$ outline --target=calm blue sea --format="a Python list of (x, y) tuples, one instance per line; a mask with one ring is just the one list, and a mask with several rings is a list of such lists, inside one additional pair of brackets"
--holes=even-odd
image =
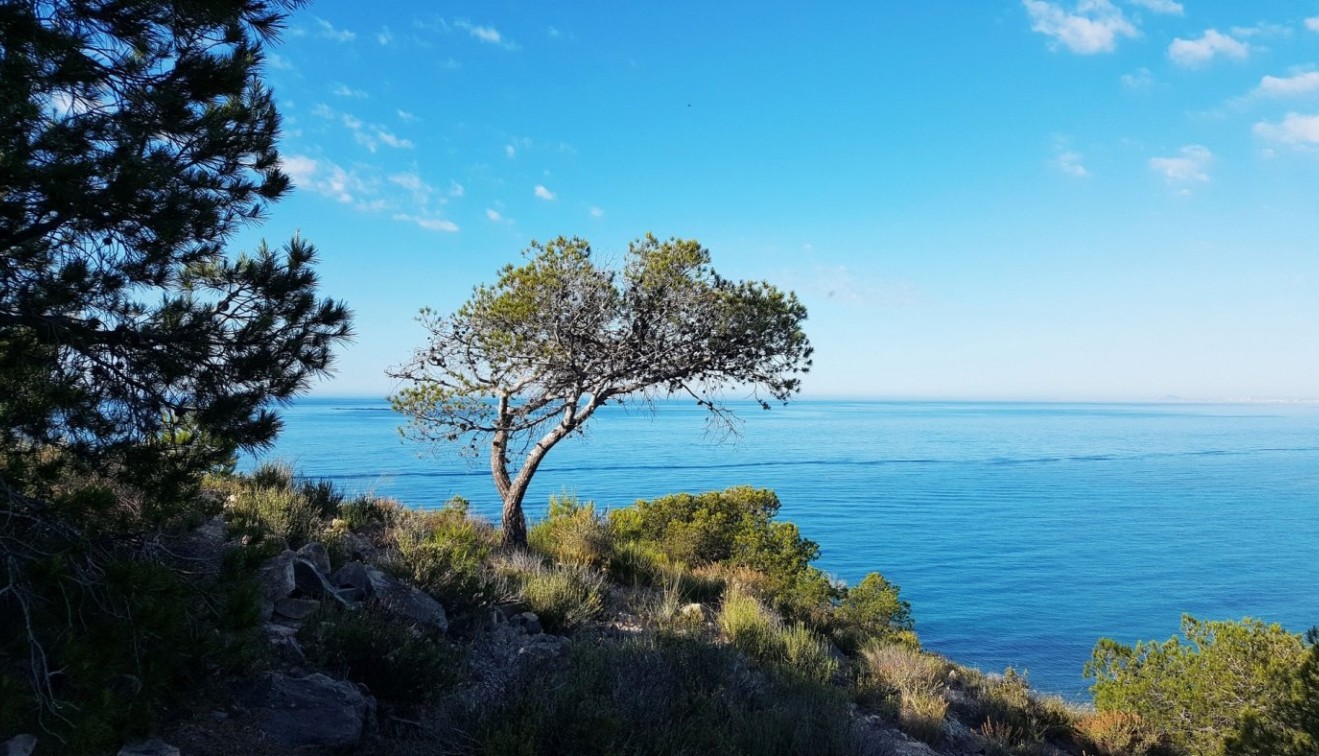
[[(676, 491), (702, 491), (743, 484), (776, 489), (783, 503), (782, 513), (822, 546), (821, 568), (851, 582), (876, 569), (901, 586), (925, 646), (988, 671), (1025, 667), (1034, 687), (1081, 700), (1089, 695), (1080, 670), (1097, 638), (1164, 639), (1177, 632), (1183, 611), (1207, 618), (1260, 617), (1300, 632), (1319, 621), (1319, 407), (1303, 405), (1122, 405), (799, 401), (767, 413), (748, 405), (740, 441), (717, 443), (706, 435), (702, 411), (687, 404), (662, 404), (654, 411), (604, 409), (586, 438), (566, 441), (550, 453), (527, 498), (529, 516), (542, 516), (549, 496), (565, 490), (609, 508)], [(331, 479), (350, 491), (388, 495), (415, 507), (432, 507), (459, 493), (494, 520), (499, 504), (486, 470), (453, 454), (422, 457), (396, 434), (399, 418), (380, 400), (304, 399), (285, 413), (285, 431), (268, 457), (290, 462), (305, 476)]]

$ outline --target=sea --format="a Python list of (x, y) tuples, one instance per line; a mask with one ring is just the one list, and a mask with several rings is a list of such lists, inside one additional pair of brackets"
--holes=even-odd
[[(1319, 620), (1319, 406), (1308, 404), (1082, 404), (826, 401), (802, 400), (765, 411), (752, 403), (732, 404), (743, 421), (733, 436), (707, 428), (705, 411), (690, 402), (601, 409), (585, 437), (567, 439), (549, 453), (525, 499), (529, 518), (543, 517), (550, 496), (566, 493), (608, 509), (675, 492), (698, 492), (744, 485), (774, 489), (782, 502), (780, 517), (791, 520), (822, 549), (816, 566), (852, 584), (874, 570), (900, 586), (925, 647), (988, 672), (1024, 671), (1033, 688), (1084, 703), (1090, 696), (1081, 670), (1097, 639), (1164, 640), (1178, 632), (1183, 613), (1204, 619), (1258, 618), (1301, 633)], [(259, 459), (289, 462), (301, 476), (332, 481), (346, 491), (391, 497), (416, 508), (436, 507), (459, 494), (481, 515), (497, 522), (499, 507), (484, 455), (466, 459), (453, 448), (426, 448), (404, 440), (397, 430), (403, 420), (381, 399), (304, 398), (283, 412), (284, 432)]]

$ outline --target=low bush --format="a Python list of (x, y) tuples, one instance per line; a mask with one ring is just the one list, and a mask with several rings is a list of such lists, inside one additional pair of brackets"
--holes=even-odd
[(979, 722), (978, 730), (995, 745), (1010, 749), (1033, 748), (1049, 743), (1075, 745), (1077, 723), (1082, 715), (1057, 696), (1040, 696), (1032, 693), (1026, 676), (1010, 667), (1001, 675), (971, 675), (963, 683), (971, 703), (963, 714), (971, 720)]
[(532, 527), (527, 535), (531, 549), (561, 563), (600, 569), (611, 563), (613, 553), (611, 532), (606, 518), (595, 510), (593, 502), (580, 503), (574, 495), (551, 496), (547, 517)]
[(833, 612), (829, 623), (831, 634), (837, 644), (846, 651), (855, 652), (872, 640), (888, 640), (897, 638), (900, 633), (910, 633), (913, 629), (910, 604), (900, 597), (899, 587), (889, 582), (879, 573), (871, 572), (856, 586), (841, 589), (842, 596)]
[(736, 587), (726, 592), (719, 616), (719, 625), (732, 646), (758, 661), (776, 666), (796, 676), (822, 683), (828, 682), (839, 670), (838, 662), (833, 656), (828, 642), (801, 623), (785, 624), (783, 620), (749, 594)]
[(344, 497), (327, 481), (295, 481), (289, 467), (268, 463), (260, 466), (238, 485), (229, 505), (227, 517), (231, 531), (252, 543), (272, 536), (284, 540), (290, 548), (296, 549), (308, 542), (317, 540), (332, 518), (338, 514)]
[(342, 610), (332, 607), (322, 607), (310, 616), (298, 633), (309, 660), (334, 674), (366, 685), (372, 693), (380, 698), (401, 703), (423, 703), (458, 679), (459, 655), (453, 647), (428, 635), (415, 633), (386, 613), (366, 610)]
[(928, 743), (935, 744), (941, 739), (948, 708), (946, 680), (951, 667), (946, 660), (908, 645), (872, 640), (862, 650), (863, 671), (858, 684), (863, 699), (867, 699), (896, 720), (905, 732)]
[(398, 553), (389, 568), (440, 599), (449, 607), (459, 611), (497, 602), (505, 598), (508, 591), (501, 581), (487, 568), (487, 562), (497, 543), (497, 534), (489, 523), (469, 516), (469, 503), (457, 496), (439, 510), (402, 512), (397, 515), (393, 533)]
[(750, 569), (760, 574), (758, 594), (796, 619), (813, 619), (814, 613), (827, 612), (836, 593), (828, 577), (809, 564), (818, 557), (819, 545), (802, 537), (795, 524), (772, 521), (781, 506), (773, 490), (738, 487), (695, 495), (683, 493), (637, 502), (631, 507), (611, 511), (608, 519), (617, 543), (635, 542), (662, 553), (671, 563), (699, 569), (711, 565)]
[(606, 586), (604, 578), (598, 573), (583, 567), (545, 564), (540, 558), (528, 552), (514, 552), (501, 556), (495, 563), (495, 573), (508, 579), (516, 593), (517, 598), (538, 616), (544, 629), (550, 632), (564, 632), (577, 627), (598, 615), (602, 608)]
[(563, 665), (530, 666), (506, 705), (486, 712), (471, 733), (478, 751), (491, 755), (543, 753), (674, 754), (852, 754), (860, 752), (852, 737), (845, 698), (829, 687), (791, 678), (749, 676), (737, 652), (686, 638), (659, 636), (616, 643), (576, 643)]

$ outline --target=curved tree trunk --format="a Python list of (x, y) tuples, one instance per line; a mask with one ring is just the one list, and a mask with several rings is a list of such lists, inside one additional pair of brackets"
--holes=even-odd
[(522, 506), (522, 502), (526, 489), (526, 485), (512, 487), (503, 497), (503, 506), (501, 516), (501, 545), (508, 547), (526, 548), (527, 544), (527, 532), (525, 515)]

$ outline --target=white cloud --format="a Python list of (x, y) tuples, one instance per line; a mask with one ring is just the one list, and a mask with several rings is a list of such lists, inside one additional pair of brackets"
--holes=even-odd
[(601, 208), (597, 206), (592, 206), (589, 211), (591, 216), (597, 218), (601, 218), (605, 216), (605, 211)]
[(465, 187), (456, 181), (451, 181), (448, 193), (448, 196), (458, 198), (465, 196)]
[(1259, 122), (1254, 125), (1253, 130), (1257, 136), (1273, 141), (1296, 145), (1319, 145), (1319, 114), (1305, 115), (1292, 112), (1287, 114), (1281, 122)]
[(1206, 171), (1213, 158), (1211, 151), (1200, 145), (1189, 145), (1182, 148), (1176, 157), (1154, 157), (1149, 160), (1150, 169), (1162, 175), (1169, 184), (1180, 184), (1208, 182), (1210, 178)]
[(1319, 72), (1307, 72), (1285, 77), (1264, 76), (1258, 86), (1251, 94), (1261, 97), (1284, 97), (1301, 95), (1319, 91)]
[(485, 211), (486, 216), (490, 221), (497, 222), (501, 222), (503, 219), (502, 215), (497, 211), (488, 207)]
[(1247, 38), (1258, 37), (1284, 37), (1289, 36), (1294, 32), (1290, 27), (1272, 22), (1260, 22), (1252, 26), (1247, 27), (1235, 26), (1230, 29), (1230, 33), (1234, 36)]
[(547, 30), (547, 35), (552, 38), (557, 38), (562, 36), (562, 32), (554, 26), (550, 26)]
[(1022, 0), (1030, 20), (1032, 30), (1052, 38), (1051, 47), (1062, 46), (1079, 55), (1113, 51), (1119, 37), (1136, 37), (1139, 33), (1136, 28), (1110, 0), (1078, 0), (1070, 12), (1056, 3), (1041, 0)]
[(342, 84), (338, 84), (332, 92), (336, 96), (356, 98), (366, 98), (370, 95), (363, 90), (352, 88)]
[(281, 166), (296, 186), (333, 199), (346, 204), (355, 202), (359, 196), (369, 192), (368, 184), (355, 174), (329, 161), (319, 161), (303, 155), (290, 155), (281, 158)]
[(1122, 75), (1120, 80), (1122, 84), (1126, 89), (1137, 92), (1146, 91), (1154, 87), (1156, 83), (1155, 77), (1149, 69), (1143, 67), (1134, 72)]
[(1213, 29), (1207, 29), (1199, 39), (1190, 40), (1177, 37), (1169, 46), (1168, 57), (1176, 64), (1182, 67), (1193, 68), (1203, 65), (1219, 55), (1240, 60), (1248, 57), (1250, 50), (1248, 45)]
[(1174, 15), (1183, 15), (1184, 11), (1182, 4), (1171, 0), (1127, 0), (1133, 5), (1139, 6), (1156, 13)]
[(344, 43), (354, 41), (357, 33), (347, 30), (336, 29), (331, 23), (323, 19), (316, 18), (317, 30), (317, 36), (337, 42)]
[(391, 216), (395, 220), (410, 222), (414, 223), (420, 227), (429, 230), (447, 232), (455, 232), (459, 231), (459, 227), (451, 221), (446, 219), (434, 217), (420, 216), (403, 213), (398, 213)]
[(1078, 178), (1085, 178), (1090, 175), (1083, 163), (1083, 156), (1077, 152), (1068, 150), (1060, 152), (1056, 157), (1055, 162), (1056, 167), (1065, 174)]
[(540, 199), (548, 201), (552, 201), (556, 199), (557, 195), (546, 187), (542, 185), (536, 185), (534, 189), (534, 196)]
[(390, 175), (389, 181), (394, 184), (413, 192), (429, 195), (433, 190), (416, 172)]
[(1311, 31), (1319, 32), (1319, 16), (1306, 18), (1303, 23), (1307, 29)]
[(511, 144), (507, 144), (509, 145), (505, 145), (505, 153), (508, 158), (513, 158), (516, 154), (516, 148)]
[(377, 42), (381, 45), (390, 45), (394, 40), (393, 32), (387, 27), (382, 27), (380, 31), (376, 35)]
[(466, 31), (472, 37), (484, 43), (499, 46), (509, 50), (517, 50), (519, 45), (507, 39), (493, 26), (477, 25), (465, 20), (460, 19), (452, 22), (453, 27)]
[(272, 69), (281, 70), (293, 70), (294, 66), (288, 59), (275, 53), (268, 53), (265, 58)]
[(396, 113), (399, 119), (406, 123), (412, 123), (419, 120), (417, 116), (411, 112), (399, 109)]
[(382, 143), (393, 148), (400, 149), (410, 149), (415, 146), (413, 142), (405, 138), (401, 138), (390, 132), (376, 126), (374, 133), (376, 138)]
[(341, 120), (344, 126), (350, 130), (357, 131), (363, 127), (363, 122), (358, 118), (349, 114), (343, 114)]

